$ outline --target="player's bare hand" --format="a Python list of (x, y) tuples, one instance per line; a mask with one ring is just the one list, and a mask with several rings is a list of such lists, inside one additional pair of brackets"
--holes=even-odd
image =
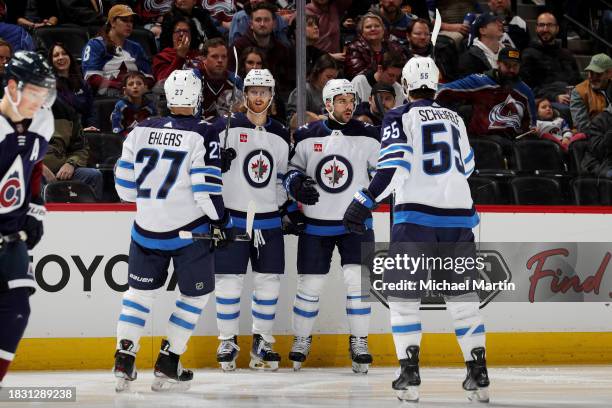
[(57, 180), (70, 180), (72, 177), (74, 173), (74, 166), (68, 163), (65, 163), (59, 170), (56, 175)]

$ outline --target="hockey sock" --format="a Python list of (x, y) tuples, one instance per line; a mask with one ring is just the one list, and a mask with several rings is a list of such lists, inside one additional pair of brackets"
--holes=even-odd
[(0, 330), (0, 382), (2, 381), (15, 354), (18, 344), (21, 339), (26, 328), (30, 313), (29, 297), (30, 293), (30, 288), (21, 287), (2, 292), (0, 294), (0, 326), (3, 330)]
[(342, 267), (344, 277), (344, 281), (347, 288), (346, 309), (349, 323), (350, 333), (356, 337), (364, 337), (368, 335), (369, 325), (371, 313), (371, 308), (369, 303), (364, 303), (362, 299), (367, 298), (368, 294), (363, 295), (361, 285), (361, 265), (357, 264), (349, 264)]
[(416, 300), (395, 299), (389, 298), (389, 304), (392, 332), (398, 360), (400, 360), (408, 358), (406, 351), (407, 347), (413, 345), (420, 346), (422, 334), (420, 312), (419, 314), (420, 301)]
[(327, 277), (327, 275), (313, 275), (303, 274), (298, 276), (297, 291), (294, 303), (293, 311), (292, 326), (294, 335), (306, 337), (311, 335), (313, 326), (319, 310), (319, 297)]
[(209, 294), (193, 297), (181, 294), (176, 301), (176, 306), (174, 312), (170, 315), (167, 331), (167, 339), (170, 344), (169, 352), (180, 355), (185, 352), (187, 343), (195, 328), (201, 314), (209, 298)]
[(243, 285), (244, 275), (232, 274), (217, 274), (215, 277), (215, 290), (217, 318), (217, 324), (220, 334), (219, 339), (223, 340), (232, 338), (239, 333), (240, 298)]
[(156, 295), (155, 291), (130, 288), (123, 294), (122, 307), (117, 326), (117, 343), (116, 348), (120, 350), (120, 341), (123, 339), (131, 340), (134, 345), (133, 353), (136, 353), (139, 348), (139, 341), (144, 329)]
[(485, 347), (485, 328), (481, 314), (479, 310), (479, 300), (476, 293), (472, 293), (467, 294), (450, 298), (446, 300), (447, 307), (450, 312), (454, 322), (455, 333), (463, 354), (465, 362), (473, 359), (471, 355), (471, 350), (476, 347)]
[(252, 300), (253, 334), (260, 334), (266, 336), (271, 336), (274, 323), (280, 288), (280, 274), (274, 274), (253, 272), (253, 284), (254, 286)]

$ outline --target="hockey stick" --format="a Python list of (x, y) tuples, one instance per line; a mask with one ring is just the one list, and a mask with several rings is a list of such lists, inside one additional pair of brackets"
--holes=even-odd
[(431, 34), (432, 50), (432, 54), (434, 51), (436, 43), (441, 27), (442, 20), (438, 9), (436, 8), (434, 27), (432, 32)]
[[(253, 235), (252, 230), (253, 230), (254, 218), (256, 210), (256, 206), (255, 201), (251, 200), (248, 205), (246, 220), (246, 226), (245, 233), (235, 236), (234, 241), (250, 241)], [(188, 231), (179, 231), (179, 238), (183, 239), (202, 240), (211, 240), (215, 241), (220, 239), (216, 236), (209, 233), (200, 233)]]
[(230, 124), (230, 120), (232, 115), (232, 108), (235, 102), (235, 98), (237, 85), (238, 71), (238, 66), (239, 64), (236, 47), (234, 45), (233, 50), (235, 65), (235, 72), (232, 90), (230, 99), (230, 103), (225, 130), (225, 136), (223, 145), (223, 149), (226, 149), (229, 133)]
[(6, 235), (4, 235), (0, 234), (0, 246), (4, 243), (10, 243), (20, 241), (26, 241), (27, 239), (27, 234), (23, 231), (18, 231), (18, 232)]
[(532, 129), (526, 132), (516, 136), (515, 139), (516, 140), (518, 140), (528, 135), (535, 133), (537, 131), (534, 129)]

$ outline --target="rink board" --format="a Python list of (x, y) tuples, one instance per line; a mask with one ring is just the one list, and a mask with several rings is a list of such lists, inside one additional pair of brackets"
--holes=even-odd
[[(31, 299), (32, 311), (29, 324), (13, 365), (14, 369), (104, 369), (110, 367), (115, 344), (114, 335), (121, 302), (121, 289), (127, 281), (127, 253), (133, 212), (130, 206), (55, 206), (51, 207), (45, 226), (46, 236), (33, 252), (33, 265), (39, 282), (44, 284)], [(505, 365), (538, 364), (585, 364), (612, 363), (612, 311), (609, 303), (492, 303), (483, 308), (487, 331), (488, 360), (493, 364)], [(610, 209), (547, 208), (490, 207), (481, 209), (481, 226), (474, 231), (483, 242), (609, 242), (612, 235), (612, 214)], [(316, 323), (313, 349), (308, 362), (310, 366), (344, 366), (349, 364), (347, 352), (348, 325), (345, 314), (344, 287), (336, 256), (325, 292), (321, 298), (321, 309)], [(461, 364), (461, 358), (447, 311), (423, 311), (423, 363), (429, 365)], [(275, 328), (278, 349), (286, 361), (291, 339), (291, 310), (296, 282), (295, 266), (297, 239), (290, 236), (286, 243), (286, 273), (283, 280)], [(157, 353), (177, 291), (168, 289), (166, 285), (160, 292), (147, 325), (139, 356), (139, 367), (150, 366)], [(209, 302), (184, 357), (186, 366), (215, 367), (214, 354), (217, 346), (214, 302)], [(396, 364), (387, 308), (378, 303), (372, 305), (370, 347), (377, 365)], [(250, 344), (250, 296), (243, 296), (240, 327), (242, 352), (238, 364), (245, 366)], [(389, 213), (377, 212), (375, 216), (375, 231), (378, 242), (389, 238)], [(250, 290), (251, 284), (247, 276), (244, 291)]]

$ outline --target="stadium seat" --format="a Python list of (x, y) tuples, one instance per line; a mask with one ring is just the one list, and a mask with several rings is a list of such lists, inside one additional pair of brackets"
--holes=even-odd
[(535, 176), (521, 176), (513, 178), (510, 182), (510, 186), (515, 205), (559, 205), (564, 204), (560, 181), (554, 178)]
[(586, 178), (575, 178), (570, 183), (575, 203), (578, 205), (612, 205), (612, 180), (608, 179)]
[(85, 132), (84, 135), (89, 145), (89, 155), (88, 166), (100, 169), (112, 169), (114, 166), (116, 161), (121, 155), (124, 136), (118, 134), (97, 132)]
[(471, 176), (468, 180), (472, 197), (475, 204), (503, 204), (498, 183), (494, 180), (486, 177)]
[(64, 44), (66, 48), (77, 61), (81, 60), (82, 51), (89, 39), (88, 29), (74, 26), (57, 26), (55, 27), (43, 27), (39, 28), (34, 31), (35, 36), (44, 49), (48, 51), (53, 44), (57, 42), (60, 42)]
[(570, 171), (576, 174), (581, 175), (587, 175), (588, 173), (582, 166), (582, 160), (586, 151), (588, 148), (588, 140), (578, 140), (569, 145), (569, 157)]
[(475, 168), (478, 174), (501, 172), (507, 173), (507, 161), (503, 153), (502, 147), (497, 142), (481, 138), (470, 139), (470, 145), (474, 151), (475, 161)]
[(151, 62), (153, 56), (158, 53), (156, 41), (154, 36), (152, 32), (146, 29), (142, 28), (134, 28), (131, 36), (127, 38), (136, 42), (141, 45), (145, 52), (145, 53)]
[(94, 203), (96, 202), (94, 190), (88, 185), (80, 181), (74, 180), (65, 180), (52, 182), (46, 185), (43, 190), (43, 198), (46, 203)]
[(551, 141), (545, 140), (524, 140), (514, 144), (514, 151), (517, 169), (521, 172), (526, 172), (538, 174), (563, 174), (567, 173), (567, 167), (563, 159), (562, 151), (559, 145)]
[(110, 97), (98, 97), (94, 98), (93, 105), (94, 110), (99, 127), (102, 132), (111, 132), (112, 128), (111, 115), (113, 111), (118, 98)]

